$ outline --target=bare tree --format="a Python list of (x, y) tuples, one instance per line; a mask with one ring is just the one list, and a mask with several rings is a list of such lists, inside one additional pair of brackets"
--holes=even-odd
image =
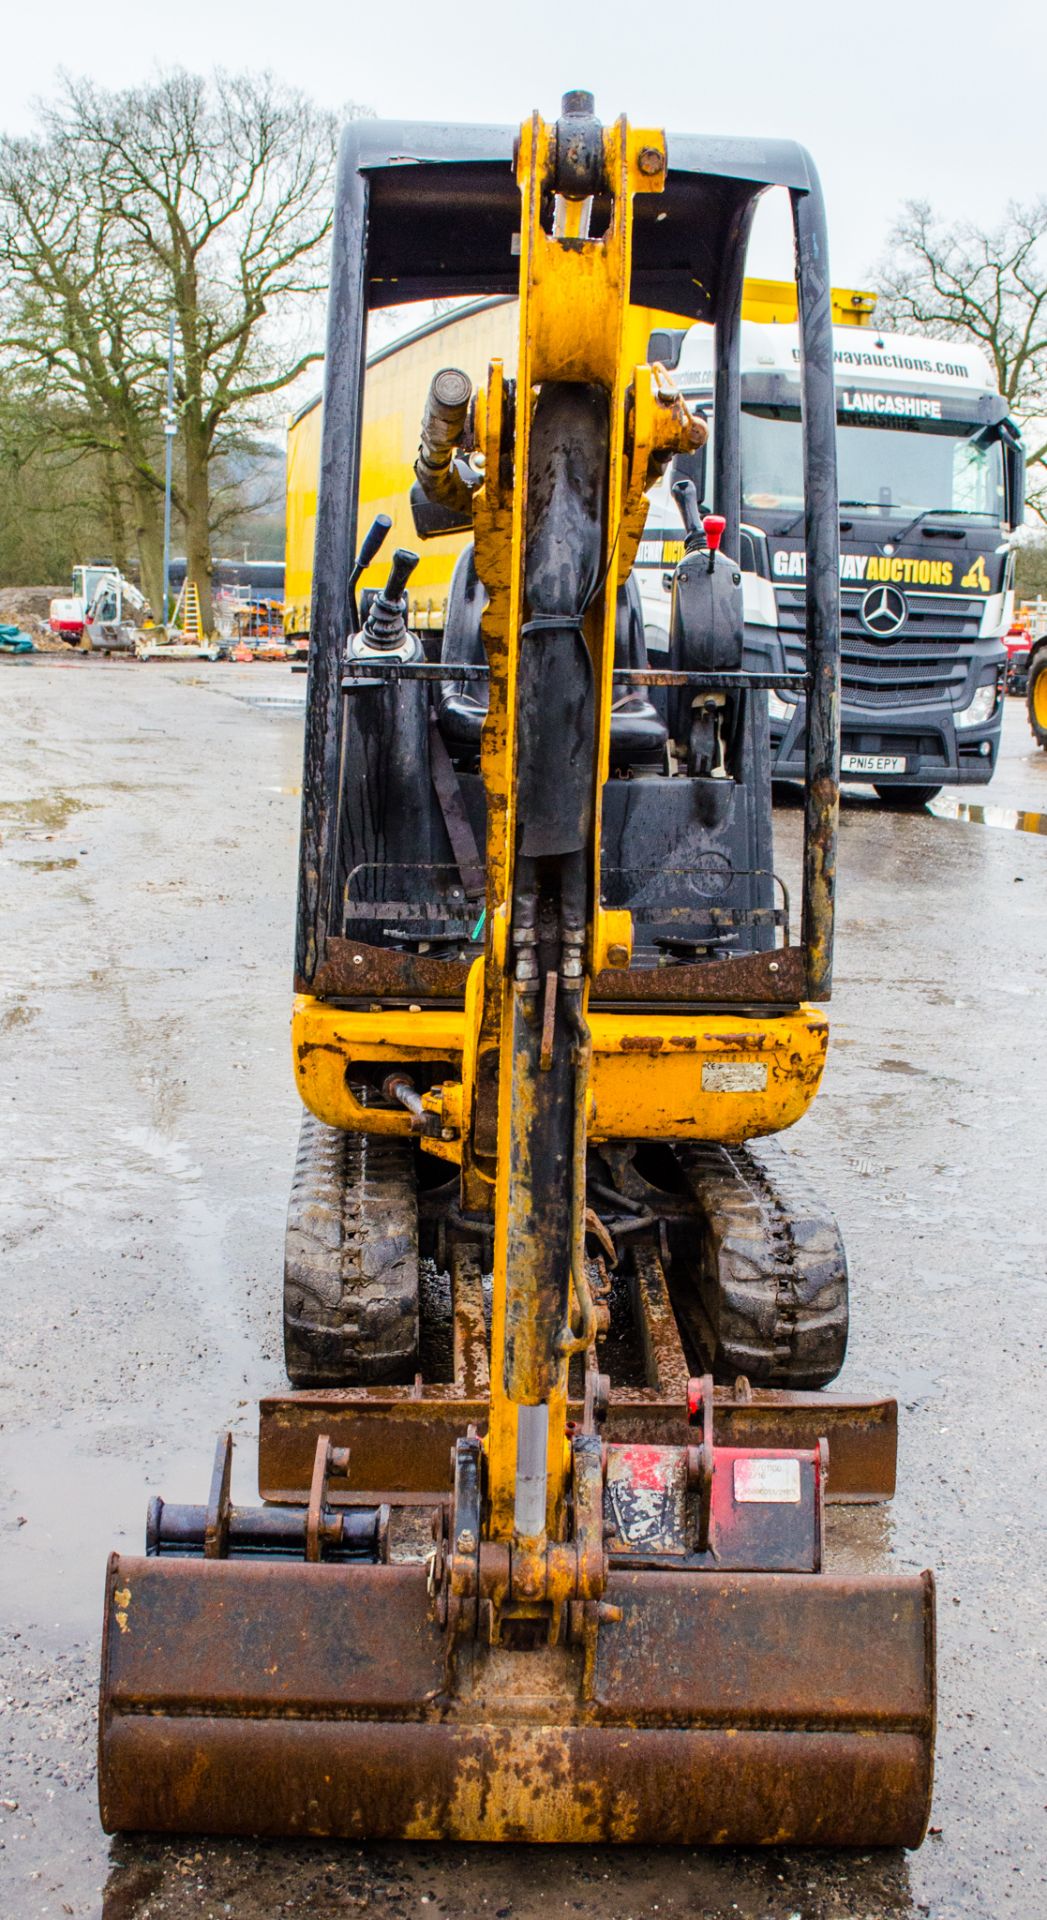
[(948, 225), (925, 202), (907, 202), (890, 236), (887, 255), (878, 271), (878, 317), (902, 328), (914, 328), (938, 339), (977, 344), (986, 353), (996, 372), (1000, 389), (1025, 431), (1030, 503), (1041, 515), (1047, 514), (1047, 197), (1025, 205), (1011, 203), (1000, 226), (988, 231), (966, 221)]
[(8, 378), (18, 395), (22, 420), (35, 419), (51, 445), (71, 454), (98, 453), (108, 465), (115, 500), (121, 488), (130, 500), (146, 591), (157, 606), (161, 571), (160, 446), (154, 295), (142, 259), (130, 257), (120, 227), (116, 197), (106, 178), (93, 174), (77, 144), (58, 127), (47, 141), (0, 142), (0, 272), (3, 276), (0, 327)]
[(89, 553), (107, 552), (125, 572), (128, 563), (124, 498), (104, 455), (76, 445), (77, 423), (53, 408), (44, 414), (7, 382), (0, 382), (0, 586), (52, 583), (67, 579), (71, 565)]
[(184, 525), (188, 569), (200, 587), (205, 621), (210, 622), (211, 537), (215, 516), (211, 467), (244, 433), (272, 423), (279, 393), (322, 353), (319, 298), (326, 286), (336, 133), (335, 119), (267, 74), (200, 77), (176, 70), (145, 87), (112, 94), (89, 81), (65, 81), (40, 139), (0, 142), (0, 338), (23, 378), (51, 399), (58, 390), (78, 400), (80, 433), (116, 463), (132, 504), (145, 589), (157, 606), (163, 473), (161, 420), (168, 317), (175, 315), (179, 454), (174, 503)]
[(1015, 586), (1017, 600), (1047, 598), (1047, 530), (1029, 525), (1024, 529), (1017, 542)]

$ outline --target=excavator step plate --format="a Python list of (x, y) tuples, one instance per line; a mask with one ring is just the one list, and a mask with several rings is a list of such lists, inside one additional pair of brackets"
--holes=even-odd
[(463, 1641), (448, 1675), (444, 1635), (429, 1607), (424, 1566), (252, 1563), (112, 1557), (107, 1581), (99, 1774), (105, 1829), (469, 1841), (610, 1842), (917, 1846), (926, 1827), (931, 1793), (934, 1710), (933, 1583), (930, 1576), (853, 1578), (612, 1570), (594, 1649), (512, 1650)]

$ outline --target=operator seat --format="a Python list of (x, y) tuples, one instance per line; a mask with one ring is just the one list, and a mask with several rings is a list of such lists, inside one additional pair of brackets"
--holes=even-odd
[[(490, 693), (484, 680), (455, 679), (454, 666), (486, 663), (480, 625), (488, 594), (476, 572), (474, 548), (471, 542), (459, 556), (452, 575), (440, 660), (450, 671), (441, 685), (438, 719), (441, 733), (451, 753), (477, 754)], [(662, 765), (668, 735), (666, 726), (641, 688), (621, 693), (613, 702), (610, 731), (610, 758), (613, 771), (635, 768), (651, 770)], [(641, 599), (634, 575), (618, 591), (615, 636), (615, 666), (645, 670), (648, 664)]]

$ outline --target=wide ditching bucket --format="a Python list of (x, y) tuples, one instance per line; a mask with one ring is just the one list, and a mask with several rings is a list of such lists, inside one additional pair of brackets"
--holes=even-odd
[[(645, 1494), (671, 1487), (671, 1471), (657, 1481), (662, 1448), (605, 1448), (604, 1532), (610, 1543), (601, 1598), (566, 1607), (556, 1642), (491, 1640), (492, 1611), (481, 1602), (448, 1614), (438, 1586), (439, 1560), (389, 1561), (389, 1510), (314, 1508), (320, 1563), (274, 1557), (308, 1517), (260, 1509), (271, 1534), (264, 1548), (251, 1538), (251, 1516), (238, 1511), (211, 1532), (211, 1556), (191, 1548), (190, 1509), (170, 1509), (149, 1557), (112, 1556), (107, 1577), (101, 1699), (100, 1802), (106, 1829), (421, 1840), (918, 1846), (927, 1825), (931, 1790), (934, 1717), (934, 1600), (931, 1576), (851, 1578), (808, 1571), (718, 1571), (716, 1560), (746, 1559), (746, 1541), (716, 1520), (742, 1454), (717, 1448), (708, 1553), (671, 1566), (649, 1531), (643, 1554), (663, 1565), (631, 1566), (652, 1510)], [(742, 1514), (763, 1531), (748, 1541), (765, 1559), (790, 1561), (803, 1511), (756, 1504)], [(607, 1457), (644, 1458), (630, 1483)]]

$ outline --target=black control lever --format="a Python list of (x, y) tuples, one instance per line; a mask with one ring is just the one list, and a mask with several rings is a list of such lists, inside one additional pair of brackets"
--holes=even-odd
[(362, 542), (350, 573), (348, 586), (353, 630), (357, 629), (359, 623), (355, 594), (358, 583), (363, 573), (378, 554), (390, 530), (392, 523), (390, 516), (381, 513), (376, 516)]
[(419, 561), (419, 555), (407, 549), (397, 549), (394, 553), (389, 575), (384, 588), (377, 593), (371, 603), (363, 629), (368, 644), (377, 648), (390, 650), (401, 645), (406, 634), (406, 605), (405, 592), (409, 578)]
[(685, 534), (685, 552), (705, 551), (707, 545), (706, 536), (700, 512), (696, 486), (691, 478), (681, 477), (672, 484), (671, 493), (680, 514)]
[(399, 606), (403, 599), (410, 576), (419, 562), (419, 555), (410, 550), (396, 548), (386, 585), (378, 597), (393, 606)]

